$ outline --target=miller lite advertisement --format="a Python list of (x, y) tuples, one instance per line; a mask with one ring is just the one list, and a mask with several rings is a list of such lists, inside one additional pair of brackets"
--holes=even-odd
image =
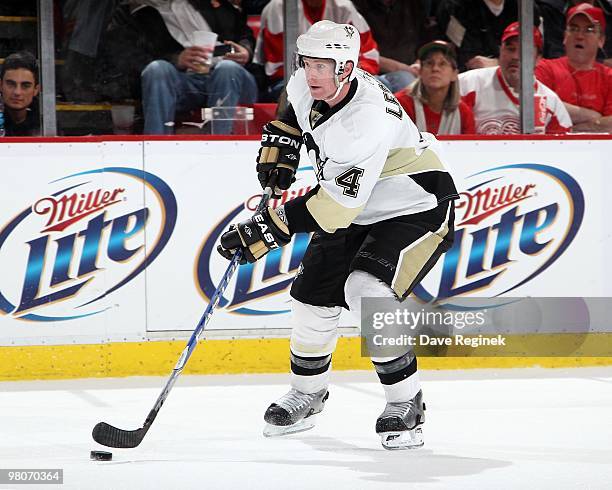
[[(229, 263), (215, 251), (222, 233), (232, 224), (253, 214), (261, 193), (255, 171), (255, 157), (260, 144), (256, 141), (152, 141), (148, 142), (5, 144), (0, 158), (4, 177), (0, 182), (0, 345), (34, 345), (48, 343), (90, 343), (170, 338), (193, 330)], [(611, 140), (581, 140), (499, 141), (444, 141), (445, 155), (461, 196), (456, 202), (455, 243), (413, 293), (419, 301), (452, 303), (453, 298), (513, 296), (602, 297), (612, 296), (612, 261), (603, 252), (612, 249), (612, 239), (607, 226), (612, 199), (605, 186), (612, 176), (605, 159), (612, 148)], [(296, 234), (288, 246), (271, 252), (261, 261), (239, 267), (215, 311), (207, 330), (216, 335), (248, 336), (289, 332), (290, 289), (311, 235)], [(280, 199), (271, 201), (273, 207), (309, 191), (317, 182), (305, 152), (294, 184)], [(343, 315), (341, 326), (357, 325), (352, 316)]]

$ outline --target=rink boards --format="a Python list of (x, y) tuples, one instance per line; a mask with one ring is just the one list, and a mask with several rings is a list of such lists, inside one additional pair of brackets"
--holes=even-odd
[[(65, 140), (0, 144), (0, 198), (0, 379), (148, 374), (165, 374), (172, 367), (228, 264), (215, 251), (220, 234), (231, 223), (248, 217), (260, 199), (253, 161), (259, 145), (257, 141), (137, 140), (90, 139), (84, 142)], [(590, 139), (448, 140), (441, 144), (463, 198), (457, 203), (455, 245), (414, 293), (425, 302), (435, 298), (512, 296), (557, 297), (612, 297), (609, 218), (612, 139), (599, 137)], [(239, 269), (207, 328), (207, 344), (195, 354), (187, 369), (193, 372), (274, 372), (288, 369), (289, 287), (310, 238), (305, 234), (296, 236), (287, 248), (268, 255), (265, 261)], [(608, 357), (523, 358), (478, 358), (423, 358), (421, 367), (520, 366), (606, 364)], [(370, 361), (360, 355), (355, 319), (346, 314), (341, 321), (343, 337), (333, 361), (337, 369), (367, 368)], [(305, 193), (317, 183), (304, 154), (296, 184), (278, 203)], [(580, 356), (589, 355), (588, 344), (583, 344)]]

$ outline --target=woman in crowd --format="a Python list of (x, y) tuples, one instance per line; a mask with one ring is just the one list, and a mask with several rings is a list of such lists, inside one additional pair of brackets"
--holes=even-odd
[(419, 49), (418, 56), (421, 66), (419, 78), (406, 88), (395, 94), (398, 100), (415, 123), (419, 130), (437, 134), (475, 134), (474, 116), (468, 105), (461, 101), (458, 83), (458, 73), (456, 52), (452, 44), (438, 40), (426, 44)]

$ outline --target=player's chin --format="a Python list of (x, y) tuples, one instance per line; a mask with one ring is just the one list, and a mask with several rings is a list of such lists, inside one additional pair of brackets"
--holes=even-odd
[(325, 94), (326, 96), (325, 91), (322, 87), (318, 86), (309, 86), (312, 97), (316, 99), (321, 99)]

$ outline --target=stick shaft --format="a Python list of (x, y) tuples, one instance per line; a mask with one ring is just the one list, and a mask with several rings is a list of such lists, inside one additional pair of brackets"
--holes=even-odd
[[(229, 265), (219, 283), (197, 325), (176, 364), (171, 375), (156, 402), (145, 423), (145, 426), (152, 423), (168, 395), (192, 354), (196, 347), (199, 338), (205, 329), (218, 303), (229, 283), (242, 258), (242, 253), (239, 249), (231, 260)], [(267, 204), (273, 192), (273, 187), (268, 186), (264, 191), (256, 210), (261, 211)]]

